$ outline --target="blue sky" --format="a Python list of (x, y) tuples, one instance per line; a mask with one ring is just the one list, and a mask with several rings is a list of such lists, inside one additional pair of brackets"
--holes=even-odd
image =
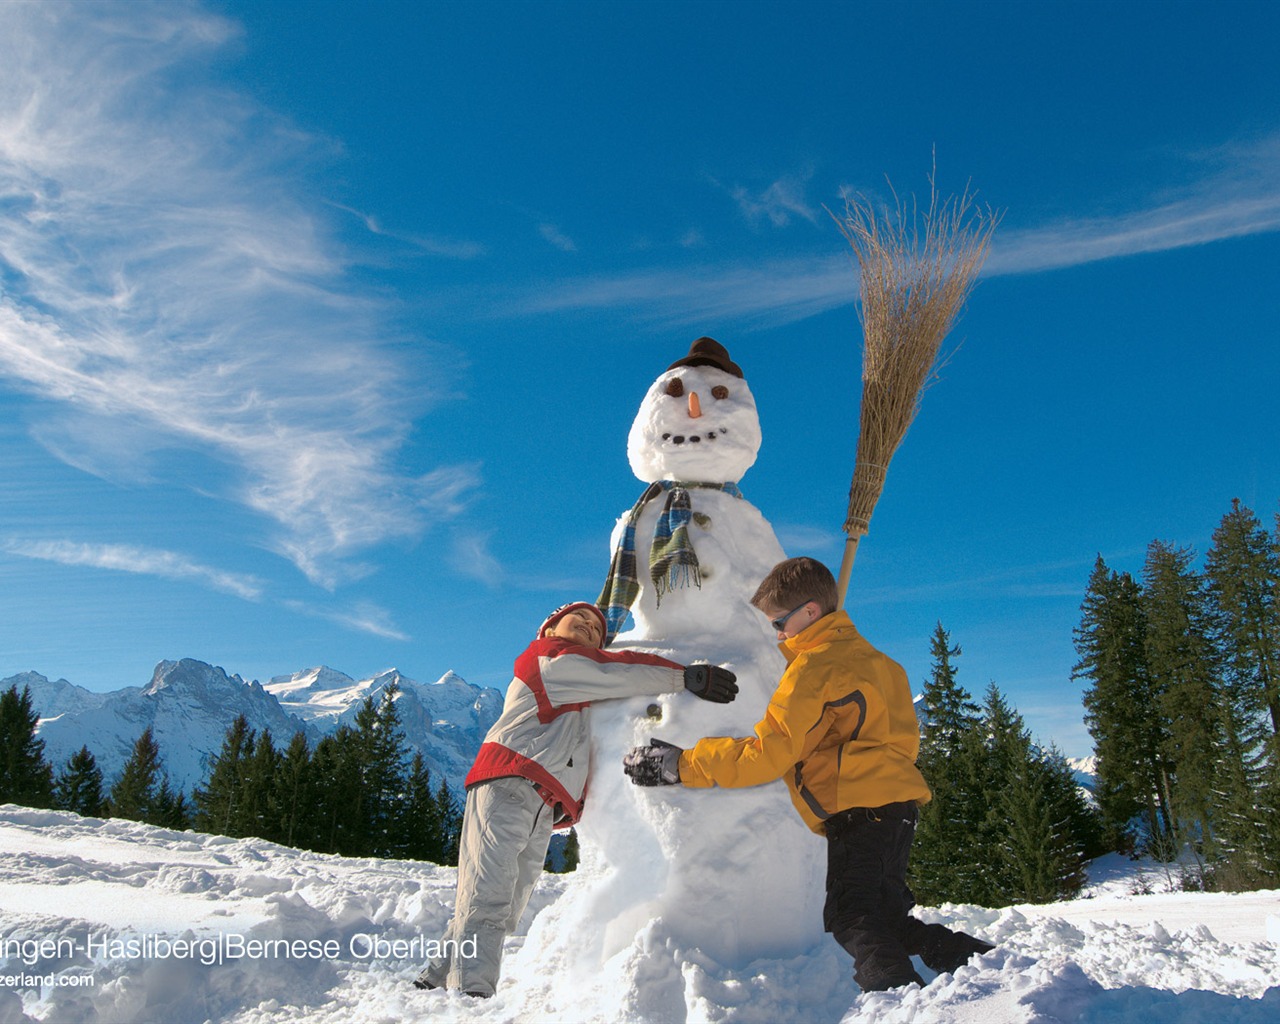
[(760, 407), (765, 446), (742, 486), (792, 553), (838, 563), (860, 396), (856, 277), (831, 217), (846, 193), (923, 192), (933, 159), (944, 194), (971, 187), (1004, 216), (985, 273), (952, 340), (960, 345), (897, 455), (854, 571), (848, 609), (867, 635), (922, 681), (937, 620), (963, 648), (960, 681), (977, 696), (994, 680), (1042, 739), (1085, 755), (1071, 634), (1094, 557), (1136, 573), (1153, 538), (1203, 549), (1234, 496), (1271, 522), (1280, 494), (1274, 387), (1280, 376), (1280, 63), (1273, 58), (1280, 13), (1264, 3), (220, 3), (0, 5), (0, 677), (31, 669), (99, 690), (145, 683), (156, 661), (192, 656), (260, 680), (323, 663), (358, 677), (392, 666), (425, 681), (453, 669), (474, 683), (504, 686), (513, 657), (551, 606), (599, 592), (613, 523), (641, 490), (625, 460), (626, 433), (646, 387), (701, 334), (718, 337), (745, 371)]

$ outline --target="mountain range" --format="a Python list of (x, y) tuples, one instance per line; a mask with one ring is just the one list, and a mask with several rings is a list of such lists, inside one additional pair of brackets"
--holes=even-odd
[(148, 685), (96, 693), (62, 679), (53, 682), (37, 672), (25, 672), (0, 680), (0, 690), (30, 688), (33, 708), (40, 718), (36, 734), (45, 742), (45, 757), (57, 773), (83, 745), (92, 752), (108, 786), (119, 775), (138, 737), (150, 725), (172, 787), (189, 793), (203, 781), (231, 723), (242, 713), (255, 731), (270, 730), (277, 750), (286, 747), (296, 733), (303, 732), (311, 746), (344, 724), (351, 725), (366, 697), (378, 702), (389, 685), (397, 685), (396, 706), (410, 753), (420, 750), (434, 780), (446, 779), (455, 793), (462, 792), (462, 783), (483, 738), (501, 710), (504, 696), (497, 690), (473, 686), (451, 671), (432, 683), (418, 683), (393, 669), (361, 681), (322, 666), (275, 678), (263, 685), (197, 660), (160, 661)]

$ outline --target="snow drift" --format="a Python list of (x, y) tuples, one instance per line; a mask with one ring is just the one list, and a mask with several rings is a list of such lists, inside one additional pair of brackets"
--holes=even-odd
[[(239, 1024), (348, 1024), (352, 1021), (529, 1022), (845, 1022), (960, 1024), (1147, 1024), (1154, 1022), (1269, 1024), (1280, 1016), (1280, 891), (1233, 894), (1165, 892), (1134, 896), (1133, 866), (1115, 857), (1098, 864), (1086, 898), (1058, 904), (997, 909), (950, 905), (919, 910), (920, 916), (991, 936), (1000, 949), (950, 975), (935, 977), (921, 966), (928, 987), (864, 995), (852, 984), (849, 959), (825, 937), (798, 956), (728, 967), (695, 949), (674, 950), (683, 999), (647, 1004), (644, 994), (669, 992), (668, 979), (628, 978), (631, 961), (624, 955), (593, 979), (565, 976), (530, 936), (529, 924), (559, 900), (567, 876), (544, 875), (519, 930), (508, 942), (508, 968), (494, 1000), (413, 989), (423, 945), (441, 936), (450, 913), (456, 872), (432, 864), (343, 858), (292, 850), (257, 840), (238, 840), (6, 805), (0, 808), (0, 1022), (44, 1021), (59, 1024), (197, 1024), (206, 1020)], [(234, 953), (237, 942), (262, 944), (257, 953), (206, 963), (197, 956), (146, 956), (145, 939), (185, 940), (194, 948), (203, 939)], [(1152, 872), (1143, 885), (1163, 889), (1162, 876)], [(664, 943), (661, 934), (641, 934), (638, 943)], [(615, 993), (633, 993), (624, 1006)]]

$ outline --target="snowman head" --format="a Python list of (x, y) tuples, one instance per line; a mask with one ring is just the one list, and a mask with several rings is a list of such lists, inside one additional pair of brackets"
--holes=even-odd
[(674, 364), (649, 387), (628, 436), (628, 458), (633, 472), (641, 481), (677, 480), (716, 483), (737, 482), (756, 460), (762, 437), (754, 398), (739, 369), (720, 344), (707, 337), (695, 341), (688, 356)]

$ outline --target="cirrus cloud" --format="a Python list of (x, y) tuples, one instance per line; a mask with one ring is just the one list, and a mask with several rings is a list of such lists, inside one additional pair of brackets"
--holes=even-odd
[[(1184, 155), (1177, 169), (1187, 180), (1179, 189), (1154, 189), (1129, 208), (1104, 215), (1060, 217), (1045, 223), (1016, 226), (1008, 218), (997, 232), (983, 274), (988, 277), (1038, 273), (1114, 259), (1199, 246), (1228, 239), (1280, 230), (1280, 185), (1273, 169), (1280, 158), (1280, 133), (1228, 143), (1203, 152)], [(514, 296), (502, 309), (506, 314), (555, 313), (572, 310), (620, 309), (661, 324), (684, 325), (735, 317), (776, 327), (854, 303), (859, 295), (856, 265), (832, 228), (831, 244), (809, 255), (760, 261), (710, 262), (676, 268), (641, 268), (620, 273), (561, 278)], [(789, 212), (805, 216), (807, 209), (794, 185), (784, 179), (755, 197), (738, 188), (733, 194), (750, 220), (786, 225)]]
[[(396, 462), (414, 418), (453, 391), (443, 361), (407, 364), (388, 309), (357, 286), (306, 170), (331, 162), (338, 147), (302, 131), (211, 78), (211, 61), (236, 43), (237, 25), (188, 3), (0, 5), (0, 381), (40, 400), (41, 434), (58, 439), (48, 450), (71, 464), (108, 476), (150, 449), (179, 448), (213, 459), (229, 469), (219, 497), (242, 503), (273, 524), (268, 543), (317, 583), (330, 587), (363, 571), (352, 556), (387, 539), (412, 536), (456, 513), (479, 474), (475, 465), (443, 465), (416, 476), (402, 473)], [(107, 458), (98, 439), (108, 431), (123, 442)], [(184, 482), (196, 490), (209, 486), (204, 475)], [(468, 259), (477, 253), (464, 246), (452, 252)]]
[(9, 554), (70, 566), (81, 566), (153, 576), (180, 581), (193, 581), (225, 593), (248, 600), (258, 600), (263, 595), (263, 582), (252, 575), (229, 572), (211, 567), (172, 551), (125, 544), (83, 543), (63, 539), (49, 540), (32, 540), (10, 539), (2, 545)]

